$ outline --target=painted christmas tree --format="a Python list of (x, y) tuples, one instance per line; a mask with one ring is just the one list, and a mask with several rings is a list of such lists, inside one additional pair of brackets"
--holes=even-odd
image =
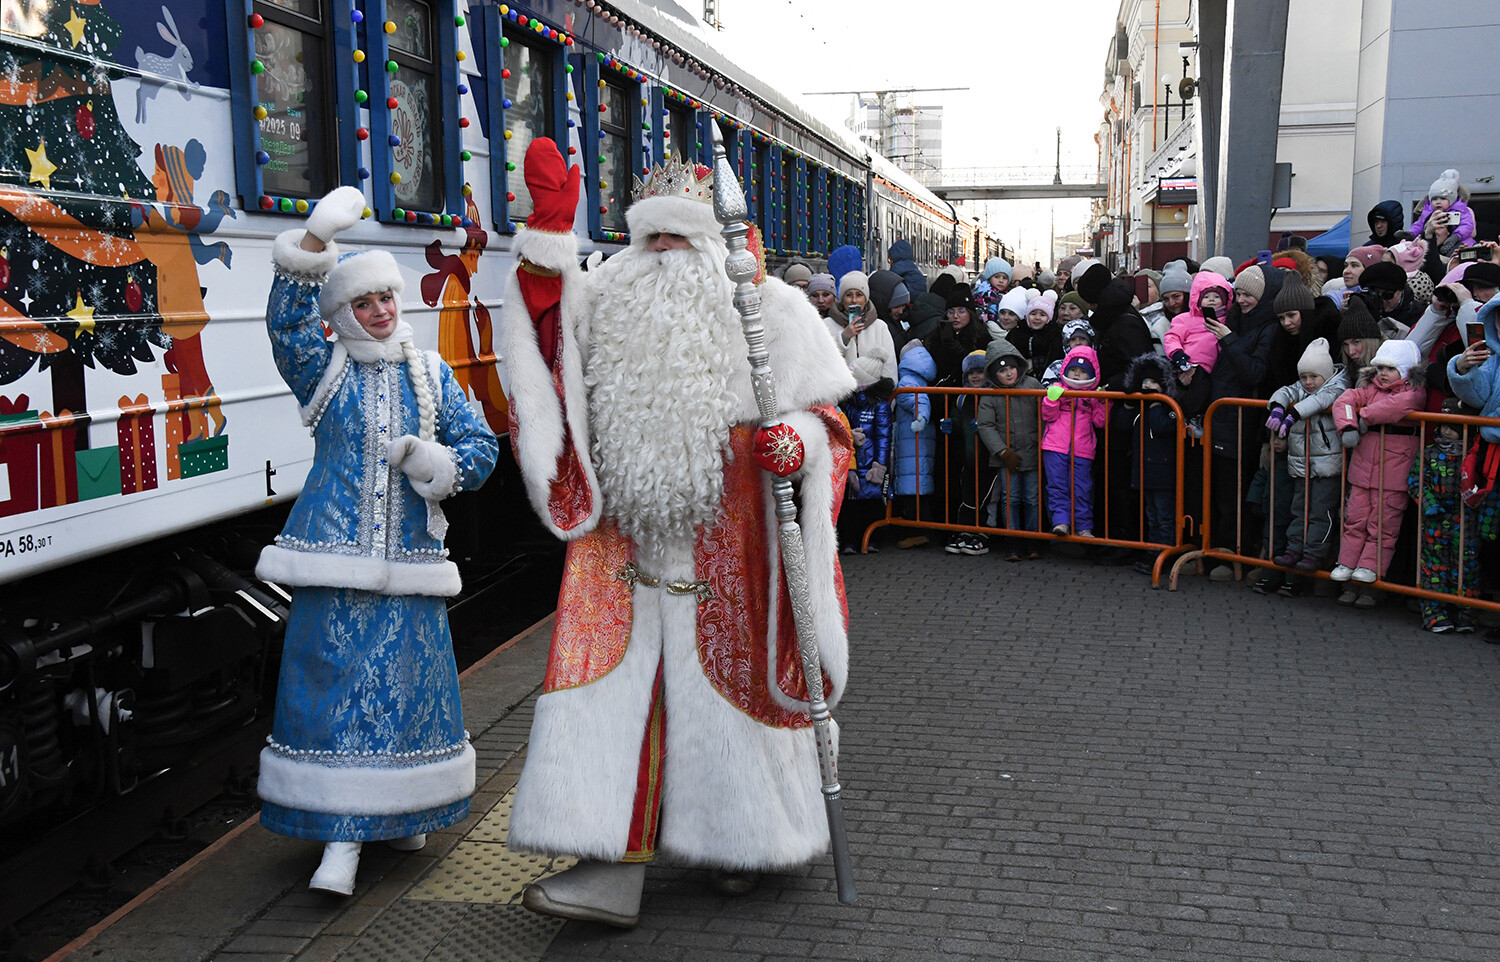
[[(152, 362), (151, 346), (172, 347), (157, 312), (157, 271), (134, 240), (129, 198), (155, 198), (153, 184), (135, 162), (142, 149), (122, 128), (111, 94), (105, 67), (122, 31), (96, 0), (65, 0), (55, 4), (21, 4), (35, 20), (18, 30), (61, 52), (53, 57), (13, 47), (0, 52), (0, 383), (13, 382), (35, 366), (51, 373), (53, 411), (87, 412), (83, 368), (98, 365), (120, 374), (135, 373), (137, 362)], [(85, 432), (80, 432), (79, 447), (86, 446)]]

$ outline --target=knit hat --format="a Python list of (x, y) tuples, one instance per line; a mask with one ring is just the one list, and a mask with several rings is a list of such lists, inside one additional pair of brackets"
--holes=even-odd
[(964, 356), (962, 363), (962, 370), (965, 376), (974, 371), (983, 371), (985, 366), (986, 352), (983, 350), (975, 350)]
[(1024, 287), (1014, 287), (1007, 291), (1002, 297), (996, 310), (1009, 310), (1019, 318), (1024, 318), (1029, 310), (1030, 293)]
[(1209, 271), (1227, 278), (1233, 276), (1234, 264), (1227, 256), (1220, 255), (1206, 259), (1200, 266), (1200, 271)]
[(1330, 347), (1325, 337), (1320, 337), (1313, 340), (1308, 346), (1298, 361), (1297, 370), (1298, 375), (1309, 374), (1316, 374), (1327, 380), (1333, 376), (1333, 364), (1330, 352)]
[(1406, 286), (1411, 291), (1413, 299), (1416, 303), (1425, 305), (1429, 303), (1435, 288), (1433, 279), (1424, 272), (1417, 270), (1407, 274)]
[(1091, 342), (1095, 336), (1095, 332), (1087, 320), (1083, 318), (1077, 318), (1064, 324), (1063, 329), (1064, 343), (1079, 335), (1089, 338)]
[(845, 273), (839, 280), (839, 288), (838, 292), (840, 297), (852, 290), (862, 292), (868, 300), (869, 296), (869, 277), (861, 271), (855, 270)]
[(1093, 364), (1086, 358), (1079, 356), (1075, 356), (1067, 362), (1062, 372), (1063, 379), (1083, 383), (1091, 383), (1097, 379), (1097, 373)]
[(1189, 293), (1191, 288), (1192, 276), (1187, 270), (1185, 264), (1181, 261), (1173, 261), (1167, 264), (1158, 282), (1158, 291), (1163, 295), (1174, 292)]
[(1365, 289), (1380, 292), (1387, 296), (1405, 289), (1407, 279), (1405, 271), (1396, 263), (1383, 260), (1365, 268), (1359, 279), (1359, 285)]
[(1084, 259), (1078, 255), (1070, 255), (1059, 262), (1057, 266), (1057, 271), (1061, 272), (1065, 271), (1072, 275), (1076, 266)]
[(1098, 303), (1099, 296), (1112, 277), (1109, 269), (1102, 264), (1096, 263), (1087, 269), (1084, 273), (1075, 283), (1075, 288), (1080, 295), (1087, 303), (1094, 304)]
[(1358, 259), (1366, 269), (1383, 260), (1386, 248), (1379, 245), (1368, 245), (1359, 247), (1350, 251), (1346, 258)]
[(1243, 291), (1258, 299), (1263, 296), (1266, 282), (1264, 272), (1259, 265), (1252, 265), (1239, 273), (1235, 278), (1233, 285), (1235, 292)]
[(981, 279), (987, 281), (997, 273), (1004, 274), (1008, 279), (1012, 274), (1012, 265), (1001, 257), (993, 257), (987, 260), (981, 273)]
[(1056, 275), (1052, 271), (1044, 270), (1036, 276), (1036, 282), (1038, 289), (1047, 290), (1055, 288), (1057, 281)]
[(805, 292), (809, 294), (820, 291), (835, 292), (835, 284), (832, 275), (825, 273), (812, 274)]
[(812, 271), (806, 264), (800, 263), (793, 263), (788, 265), (783, 274), (783, 280), (788, 284), (794, 284), (799, 281), (809, 281), (812, 276)]
[(1434, 198), (1446, 198), (1450, 200), (1457, 198), (1459, 189), (1460, 175), (1456, 169), (1445, 169), (1430, 187), (1427, 195), (1429, 199)]
[(858, 390), (865, 390), (883, 377), (885, 366), (889, 358), (883, 349), (876, 347), (868, 350), (855, 359), (851, 366), (851, 370)]
[(957, 307), (967, 308), (973, 318), (978, 316), (978, 310), (972, 292), (972, 288), (966, 283), (956, 283), (951, 288), (945, 300), (945, 308), (949, 309)]
[(1075, 291), (1071, 291), (1061, 296), (1059, 303), (1065, 303), (1074, 305), (1087, 314), (1089, 307), (1080, 294)]
[(1407, 377), (1408, 373), (1420, 360), (1420, 351), (1415, 342), (1403, 339), (1386, 340), (1381, 344), (1372, 361), (1373, 365), (1395, 368), (1403, 379)]
[(1043, 294), (1038, 293), (1029, 298), (1027, 304), (1027, 313), (1036, 310), (1041, 310), (1045, 312), (1050, 320), (1054, 315), (1055, 305), (1053, 299), (1048, 297)]
[(828, 256), (828, 273), (838, 281), (841, 281), (845, 274), (854, 271), (862, 271), (863, 267), (860, 249), (853, 245), (844, 245), (834, 249)]
[(898, 283), (892, 290), (888, 303), (888, 308), (896, 308), (910, 304), (912, 300), (908, 289), (904, 283)]
[(1377, 320), (1370, 311), (1362, 298), (1351, 294), (1347, 299), (1342, 311), (1342, 319), (1337, 330), (1337, 335), (1341, 343), (1348, 340), (1366, 338), (1380, 338), (1380, 331)]
[(1296, 311), (1305, 315), (1311, 313), (1315, 308), (1313, 295), (1302, 282), (1300, 274), (1289, 272), (1285, 275), (1283, 285), (1274, 302), (1274, 312), (1278, 315)]
[(1136, 277), (1145, 276), (1150, 278), (1157, 286), (1160, 292), (1160, 285), (1164, 275), (1163, 272), (1147, 268), (1143, 268), (1136, 271)]
[(1500, 265), (1493, 264), (1493, 262), (1472, 262), (1460, 282), (1472, 292), (1475, 287), (1500, 287)]
[(1409, 274), (1420, 269), (1424, 261), (1427, 249), (1426, 240), (1420, 239), (1399, 242), (1389, 249), (1396, 262), (1403, 270)]

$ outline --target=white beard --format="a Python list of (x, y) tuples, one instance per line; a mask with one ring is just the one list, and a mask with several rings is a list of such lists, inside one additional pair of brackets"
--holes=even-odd
[(615, 255), (595, 270), (599, 309), (591, 319), (590, 350), (585, 376), (593, 435), (592, 452), (603, 497), (604, 513), (617, 519), (623, 532), (631, 537), (685, 538), (717, 516), (723, 495), (723, 464), (738, 401), (731, 387), (733, 375), (747, 366), (738, 315), (732, 304), (732, 288), (723, 269), (723, 244), (694, 239), (695, 249), (653, 253), (634, 247)]

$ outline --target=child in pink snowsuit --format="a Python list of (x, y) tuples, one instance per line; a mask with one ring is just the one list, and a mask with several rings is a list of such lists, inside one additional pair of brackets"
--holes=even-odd
[(1224, 318), (1232, 301), (1232, 284), (1221, 275), (1206, 269), (1194, 275), (1188, 299), (1189, 310), (1174, 317), (1163, 340), (1163, 349), (1176, 371), (1185, 372), (1195, 366), (1207, 373), (1212, 371), (1219, 353), (1219, 338), (1206, 328), (1203, 296), (1210, 292), (1209, 305), (1213, 307), (1219, 320)]
[(1409, 498), (1403, 484), (1421, 447), (1421, 426), (1402, 422), (1409, 413), (1424, 408), (1426, 389), (1416, 382), (1423, 372), (1418, 346), (1409, 340), (1384, 341), (1373, 358), (1373, 367), (1361, 370), (1358, 386), (1341, 393), (1331, 409), (1344, 447), (1353, 449), (1347, 468), (1349, 487), (1338, 564), (1329, 575), (1332, 581), (1370, 583), (1384, 576)]
[(1109, 401), (1100, 398), (1068, 396), (1068, 391), (1093, 390), (1098, 386), (1098, 359), (1093, 347), (1081, 345), (1070, 349), (1064, 359), (1061, 380), (1050, 387), (1041, 405), (1043, 435), (1040, 447), (1046, 482), (1047, 502), (1053, 522), (1052, 533), (1066, 536), (1071, 532), (1080, 537), (1093, 537), (1093, 460), (1097, 444), (1096, 432), (1106, 424)]

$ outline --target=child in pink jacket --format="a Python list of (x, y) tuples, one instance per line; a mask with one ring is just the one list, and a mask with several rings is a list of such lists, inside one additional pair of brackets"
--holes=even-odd
[[(1360, 371), (1359, 385), (1340, 394), (1331, 409), (1344, 447), (1353, 449), (1347, 468), (1349, 485), (1338, 564), (1329, 575), (1332, 581), (1371, 583), (1384, 576), (1409, 498), (1404, 483), (1421, 448), (1420, 425), (1403, 422), (1408, 414), (1424, 407), (1427, 392), (1418, 382), (1423, 374), (1418, 346), (1410, 340), (1384, 341), (1373, 358), (1373, 366)], [(1339, 599), (1341, 603), (1372, 607), (1375, 599), (1350, 588)]]
[(1217, 319), (1222, 321), (1232, 300), (1231, 284), (1220, 274), (1205, 270), (1194, 275), (1188, 299), (1189, 310), (1173, 318), (1167, 333), (1163, 338), (1163, 349), (1176, 371), (1184, 373), (1194, 366), (1206, 373), (1212, 372), (1219, 353), (1219, 339), (1206, 328), (1204, 310), (1205, 302), (1214, 309)]
[(1072, 532), (1081, 537), (1093, 537), (1093, 460), (1097, 443), (1096, 432), (1106, 424), (1109, 402), (1102, 398), (1069, 396), (1067, 392), (1094, 390), (1098, 384), (1098, 359), (1093, 347), (1081, 345), (1070, 349), (1064, 359), (1061, 380), (1050, 387), (1041, 405), (1043, 435), (1040, 447), (1046, 483), (1047, 503), (1052, 517), (1054, 534), (1065, 536)]

